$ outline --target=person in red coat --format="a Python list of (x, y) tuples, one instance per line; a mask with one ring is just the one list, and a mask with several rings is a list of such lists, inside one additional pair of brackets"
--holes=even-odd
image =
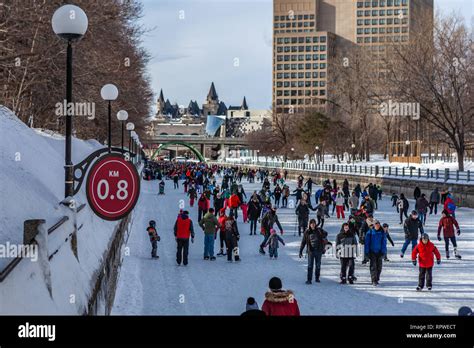
[(262, 311), (264, 311), (267, 316), (300, 316), (300, 313), (297, 301), (294, 297), (294, 293), (290, 290), (282, 290), (282, 284), (281, 279), (277, 277), (273, 277), (269, 282), (269, 286), (270, 290), (265, 295), (265, 300), (262, 306)]
[(449, 258), (449, 242), (453, 243), (455, 257), (461, 260), (461, 256), (457, 253), (457, 245), (454, 227), (456, 227), (458, 237), (461, 233), (457, 220), (452, 216), (445, 210), (442, 211), (442, 217), (439, 222), (438, 229), (438, 240), (441, 241), (441, 230), (443, 230), (443, 235), (445, 243), (446, 258)]
[(202, 193), (198, 201), (198, 222), (200, 222), (202, 217), (207, 213), (210, 207), (210, 201), (204, 193)]
[(418, 286), (416, 289), (417, 291), (421, 291), (425, 284), (425, 277), (426, 279), (427, 290), (432, 290), (432, 269), (434, 265), (434, 256), (436, 256), (437, 264), (441, 264), (441, 256), (437, 248), (429, 239), (428, 234), (424, 233), (421, 238), (419, 242), (412, 252), (412, 262), (415, 267), (417, 263), (417, 257), (418, 255), (419, 269), (419, 279)]
[(230, 210), (234, 215), (235, 219), (237, 219), (238, 215), (238, 209), (242, 202), (241, 203), (239, 196), (235, 193), (231, 195), (229, 199), (229, 204)]

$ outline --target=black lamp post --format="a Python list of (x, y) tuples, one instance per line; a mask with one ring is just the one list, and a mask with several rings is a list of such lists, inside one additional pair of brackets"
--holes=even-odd
[(128, 115), (127, 111), (123, 110), (120, 110), (117, 114), (117, 119), (120, 121), (121, 125), (121, 143), (122, 155), (124, 152), (124, 122), (128, 119)]
[(111, 135), (111, 102), (117, 99), (118, 97), (118, 90), (116, 86), (112, 84), (107, 84), (102, 87), (101, 92), (101, 96), (103, 100), (108, 101), (108, 142), (109, 154), (111, 151), (112, 142)]
[(133, 123), (129, 122), (126, 126), (126, 129), (129, 133), (129, 143), (128, 147), (129, 151), (128, 150), (130, 156), (131, 155), (131, 151), (132, 141), (131, 133), (134, 129), (135, 127)]
[[(72, 42), (80, 40), (86, 32), (88, 27), (88, 20), (87, 16), (83, 10), (77, 6), (73, 5), (64, 5), (55, 11), (52, 18), (52, 25), (54, 33), (62, 39), (67, 41), (67, 56), (66, 79), (66, 104), (72, 103), (72, 61), (73, 57)], [(74, 172), (72, 160), (72, 115), (66, 113), (65, 160), (65, 197), (72, 197), (74, 194)]]

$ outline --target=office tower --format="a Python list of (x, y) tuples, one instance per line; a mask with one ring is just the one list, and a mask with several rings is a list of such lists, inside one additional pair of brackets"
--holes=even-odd
[(273, 114), (285, 114), (298, 113), (309, 107), (327, 107), (324, 102), (329, 90), (328, 81), (330, 62), (336, 52), (340, 54), (355, 45), (366, 46), (378, 54), (384, 54), (386, 44), (393, 42), (403, 44), (409, 42), (411, 30), (416, 30), (416, 26), (424, 16), (433, 17), (433, 0), (374, 0), (368, 1), (346, 0), (274, 0), (273, 80)]

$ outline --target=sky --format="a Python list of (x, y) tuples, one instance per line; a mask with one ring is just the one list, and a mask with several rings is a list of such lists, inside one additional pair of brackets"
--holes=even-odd
[[(143, 39), (143, 45), (153, 57), (149, 65), (149, 73), (152, 79), (152, 86), (157, 97), (161, 88), (166, 99), (187, 107), (191, 99), (196, 100), (201, 107), (213, 81), (220, 99), (228, 105), (240, 105), (245, 95), (250, 109), (269, 109), (271, 104), (272, 64), (272, 0), (142, 0), (144, 8), (143, 26), (149, 30)], [(435, 0), (435, 8), (443, 14), (453, 12), (460, 13), (470, 22), (473, 17), (474, 0)]]

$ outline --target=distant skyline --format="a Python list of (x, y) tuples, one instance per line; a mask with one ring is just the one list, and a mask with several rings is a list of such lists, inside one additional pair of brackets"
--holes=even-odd
[[(272, 32), (273, 0), (142, 0), (144, 7), (144, 16), (141, 21), (144, 27), (152, 30), (143, 37), (143, 45), (151, 55), (152, 59), (148, 67), (156, 100), (162, 88), (166, 99), (186, 107), (191, 99), (197, 101), (200, 106), (204, 101), (213, 81), (220, 99), (228, 105), (240, 105), (245, 95), (250, 109), (267, 109), (271, 107), (272, 67)], [(469, 24), (473, 17), (473, 0), (435, 0), (435, 10), (444, 13), (455, 12), (461, 14)]]

